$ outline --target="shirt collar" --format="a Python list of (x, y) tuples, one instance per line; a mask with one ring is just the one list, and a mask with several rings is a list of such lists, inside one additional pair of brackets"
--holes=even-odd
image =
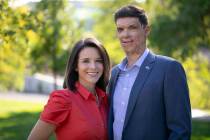
[[(139, 69), (141, 65), (145, 59), (149, 52), (149, 50), (147, 47), (144, 52), (137, 60), (133, 65), (131, 68), (135, 66), (139, 67)], [(120, 64), (118, 64), (119, 69), (125, 71), (126, 69), (127, 62), (127, 58), (124, 58)]]
[[(76, 82), (75, 86), (77, 90), (82, 97), (87, 100), (88, 98), (93, 97), (93, 94), (86, 89), (83, 85), (78, 82)], [(96, 92), (99, 97), (100, 98), (104, 98), (106, 93), (101, 89), (97, 87), (96, 88)]]

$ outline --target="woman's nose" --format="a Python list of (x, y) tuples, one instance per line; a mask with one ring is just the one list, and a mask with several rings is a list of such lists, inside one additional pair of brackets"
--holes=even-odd
[(96, 63), (95, 62), (91, 62), (90, 65), (91, 68), (95, 69), (96, 67)]

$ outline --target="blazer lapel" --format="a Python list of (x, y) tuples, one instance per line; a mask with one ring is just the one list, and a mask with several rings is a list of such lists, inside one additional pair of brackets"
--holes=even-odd
[(125, 118), (124, 127), (125, 128), (127, 124), (133, 110), (136, 103), (136, 101), (144, 85), (145, 81), (146, 81), (148, 76), (152, 69), (154, 63), (153, 63), (155, 59), (154, 53), (153, 55), (150, 51), (149, 53), (145, 60), (140, 68), (139, 72), (134, 83), (133, 87), (132, 87), (130, 95), (128, 104)]
[(115, 69), (114, 67), (112, 74), (108, 88), (108, 92), (110, 97), (109, 96), (110, 108), (108, 115), (109, 115), (108, 119), (109, 117), (108, 122), (108, 129), (109, 139), (112, 140), (113, 140), (113, 126), (114, 116), (113, 112), (114, 114), (113, 109), (113, 96), (116, 85), (120, 70), (117, 66)]
[(119, 74), (120, 70), (117, 66), (113, 71), (112, 76), (110, 80), (111, 84), (110, 82), (110, 86), (108, 92), (110, 94), (111, 98), (111, 100), (114, 93), (115, 88), (117, 83), (117, 81)]

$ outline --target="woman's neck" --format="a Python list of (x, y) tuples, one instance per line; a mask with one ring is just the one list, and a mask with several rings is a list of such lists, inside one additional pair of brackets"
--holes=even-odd
[(80, 84), (81, 84), (91, 93), (95, 94), (96, 93), (95, 89), (95, 85), (90, 85), (84, 84), (80, 82)]

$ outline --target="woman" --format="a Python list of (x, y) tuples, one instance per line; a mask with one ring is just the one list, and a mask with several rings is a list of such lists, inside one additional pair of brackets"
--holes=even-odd
[(108, 55), (106, 51), (100, 42), (93, 38), (86, 38), (81, 40), (76, 43), (69, 58), (66, 70), (64, 84), (64, 90), (57, 90), (52, 92), (49, 99), (42, 112), (39, 119), (29, 135), (28, 140), (46, 140), (55, 132), (57, 140), (107, 140), (107, 131), (106, 120), (108, 106), (107, 97), (104, 91), (107, 85), (109, 77), (110, 67), (110, 61)]

